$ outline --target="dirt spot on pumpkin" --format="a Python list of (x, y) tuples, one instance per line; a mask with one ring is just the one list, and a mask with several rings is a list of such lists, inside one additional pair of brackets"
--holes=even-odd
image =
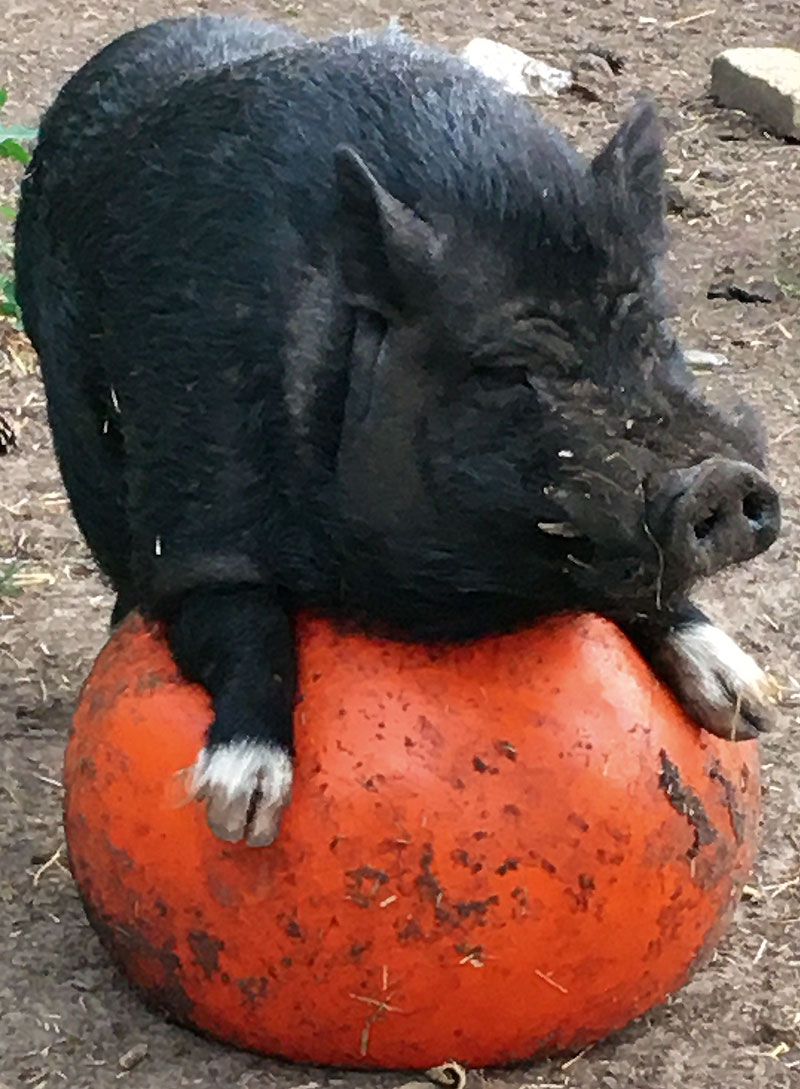
[(204, 931), (193, 931), (188, 934), (188, 941), (196, 962), (202, 969), (208, 979), (219, 970), (219, 953), (225, 947), (223, 942)]
[(738, 846), (744, 842), (745, 828), (745, 815), (739, 804), (738, 792), (733, 782), (723, 774), (719, 761), (714, 760), (708, 771), (709, 778), (718, 783), (722, 789), (724, 804), (729, 816), (732, 830)]
[(678, 767), (669, 758), (666, 752), (663, 748), (659, 754), (662, 768), (658, 784), (672, 807), (686, 819), (693, 831), (694, 839), (686, 854), (687, 859), (692, 860), (696, 858), (702, 848), (714, 842), (719, 834), (711, 822), (699, 797), (689, 785), (683, 782)]

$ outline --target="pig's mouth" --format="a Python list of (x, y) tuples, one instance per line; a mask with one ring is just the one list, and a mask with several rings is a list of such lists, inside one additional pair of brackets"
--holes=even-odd
[(538, 531), (550, 538), (568, 576), (586, 606), (620, 616), (665, 609), (678, 596), (685, 595), (694, 583), (725, 567), (750, 560), (770, 547), (780, 533), (780, 505), (777, 493), (760, 471), (747, 463), (714, 456), (688, 469), (676, 470), (645, 487), (645, 503), (636, 535), (615, 532), (608, 511), (599, 511), (594, 521), (588, 508), (583, 511), (581, 520), (538, 522)]

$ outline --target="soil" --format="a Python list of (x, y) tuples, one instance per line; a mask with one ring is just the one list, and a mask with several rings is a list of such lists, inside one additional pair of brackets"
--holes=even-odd
[[(409, 0), (399, 8), (385, 0), (263, 0), (248, 6), (218, 0), (213, 10), (237, 10), (294, 23), (308, 32), (379, 25), (394, 16), (411, 33), (460, 48), (473, 35), (494, 37), (559, 66), (572, 68), (589, 49), (610, 59), (608, 68), (590, 59), (579, 64), (585, 92), (542, 101), (538, 107), (588, 151), (601, 145), (638, 91), (650, 91), (660, 101), (668, 133), (672, 249), (665, 268), (677, 309), (676, 325), (687, 347), (721, 353), (728, 361), (701, 377), (716, 397), (728, 398), (734, 390), (758, 406), (772, 439), (772, 477), (783, 493), (785, 532), (768, 555), (707, 585), (700, 596), (710, 613), (777, 675), (784, 685), (780, 723), (763, 742), (764, 818), (760, 858), (728, 935), (712, 960), (672, 1001), (587, 1052), (508, 1071), (469, 1072), (470, 1085), (656, 1089), (800, 1085), (800, 750), (794, 740), (800, 703), (800, 605), (798, 567), (800, 304), (800, 147), (776, 139), (739, 114), (717, 108), (707, 95), (711, 59), (723, 48), (745, 45), (797, 45), (800, 7), (796, 0), (741, 0), (736, 4), (642, 0), (457, 0)], [(0, 325), (0, 413), (16, 430), (17, 444), (0, 462), (0, 576), (17, 564), (13, 577), (0, 582), (0, 937), (0, 1087), (93, 1089), (127, 1082), (134, 1089), (170, 1086), (324, 1087), (402, 1086), (409, 1076), (304, 1069), (237, 1052), (164, 1022), (147, 1010), (115, 970), (86, 921), (64, 859), (59, 784), (66, 731), (78, 689), (106, 635), (110, 600), (73, 525), (51, 452), (35, 358), (21, 335), (8, 323)], [(191, 3), (150, 0), (5, 0), (0, 11), (0, 85), (9, 88), (8, 121), (33, 123), (63, 79), (96, 48), (133, 24), (194, 9)], [(770, 302), (742, 301), (765, 292), (725, 291), (706, 297), (711, 283), (777, 280), (786, 286), (784, 297)], [(0, 178), (0, 196), (13, 197), (14, 171), (7, 165)]]

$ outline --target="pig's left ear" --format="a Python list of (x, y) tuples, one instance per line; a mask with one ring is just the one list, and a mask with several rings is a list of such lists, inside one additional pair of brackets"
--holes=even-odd
[(604, 189), (615, 212), (622, 220), (627, 232), (635, 231), (646, 245), (660, 247), (664, 237), (664, 168), (663, 135), (654, 104), (648, 100), (642, 100), (635, 106), (609, 143), (592, 161), (591, 170), (599, 186)]
[(338, 194), (337, 223), (342, 276), (354, 304), (378, 311), (388, 318), (418, 301), (423, 302), (433, 287), (442, 247), (441, 241), (432, 227), (382, 187), (360, 156), (351, 148), (342, 145), (335, 153), (335, 165)]

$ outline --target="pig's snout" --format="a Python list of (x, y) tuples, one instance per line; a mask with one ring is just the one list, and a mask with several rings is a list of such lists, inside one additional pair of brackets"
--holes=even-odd
[(761, 472), (747, 463), (718, 458), (710, 458), (693, 467), (672, 472), (663, 479), (648, 503), (648, 524), (653, 516), (657, 527), (653, 531), (664, 553), (665, 562), (687, 577), (698, 577), (711, 574), (727, 565), (750, 559), (767, 549), (775, 541), (780, 529), (780, 506), (778, 495)]

